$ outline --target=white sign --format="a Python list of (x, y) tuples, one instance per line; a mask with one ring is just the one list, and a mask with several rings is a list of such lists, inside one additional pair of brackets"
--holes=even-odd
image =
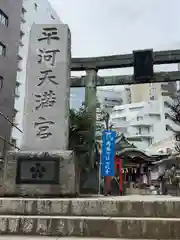
[(68, 144), (68, 125), (69, 107), (70, 85), (70, 61), (71, 57), (70, 46), (70, 32), (68, 26), (64, 24), (60, 24), (56, 25), (33, 25), (31, 30), (29, 51), (27, 67), (27, 75), (24, 114), (24, 119), (23, 128), (24, 132), (21, 150), (39, 151), (58, 150), (67, 150)]

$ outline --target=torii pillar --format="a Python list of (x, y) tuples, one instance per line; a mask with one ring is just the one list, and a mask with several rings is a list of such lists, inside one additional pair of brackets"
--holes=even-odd
[(90, 124), (89, 132), (90, 136), (89, 147), (89, 156), (91, 164), (93, 165), (95, 158), (95, 150), (94, 152), (95, 147), (95, 143), (96, 125), (96, 92), (97, 74), (97, 70), (95, 69), (90, 69), (86, 70), (85, 92), (85, 105), (87, 113), (89, 119), (91, 119)]

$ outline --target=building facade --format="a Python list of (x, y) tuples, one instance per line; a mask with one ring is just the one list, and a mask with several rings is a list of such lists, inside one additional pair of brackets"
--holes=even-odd
[[(132, 85), (130, 86), (131, 96), (131, 102), (134, 103), (144, 101), (158, 100), (161, 95), (163, 95), (164, 91), (169, 92), (171, 92), (172, 87), (173, 88), (175, 92), (177, 88), (177, 83), (175, 82), (170, 82), (168, 83), (154, 83), (138, 84)], [(166, 88), (164, 87), (165, 85), (166, 87)]]
[[(16, 81), (16, 77), (18, 65), (18, 58), (17, 58), (19, 46), (20, 36), (20, 27), (22, 7), (22, 0), (1, 0), (0, 3), (0, 114), (1, 112), (0, 119), (0, 152), (3, 153), (5, 149), (11, 145), (4, 145), (4, 138), (8, 142), (10, 142), (10, 137), (11, 135), (12, 125), (9, 123), (12, 122), (16, 112), (14, 108), (15, 90), (17, 84)], [(10, 122), (7, 121), (2, 115), (6, 116)]]
[(135, 103), (118, 106), (114, 106), (111, 116), (111, 122), (113, 125), (113, 129), (120, 133), (122, 133), (126, 136), (128, 140), (132, 142), (138, 147), (142, 149), (147, 149), (150, 145), (154, 143), (162, 140), (173, 135), (173, 130), (177, 130), (177, 126), (170, 118), (170, 111), (169, 106), (166, 102), (162, 96), (157, 100), (146, 102)]
[(97, 98), (100, 103), (102, 108), (106, 111), (110, 113), (111, 113), (112, 110), (114, 106), (118, 105), (127, 104), (131, 103), (131, 98), (130, 93), (131, 95), (130, 87), (126, 86), (128, 87), (123, 86), (122, 89), (117, 90), (116, 91), (114, 87), (101, 87), (97, 88)]
[[(18, 57), (19, 63), (18, 62), (17, 82), (18, 82), (16, 90), (15, 107), (17, 111), (16, 117), (15, 119), (15, 123), (18, 124), (18, 127), (23, 130), (23, 114), (25, 93), (26, 73), (26, 67), (28, 56), (29, 39), (30, 35), (31, 26), (34, 24), (57, 24), (62, 23), (54, 10), (51, 6), (48, 0), (23, 0), (23, 6), (21, 14), (22, 21), (21, 22), (21, 35), (19, 53)], [(15, 128), (13, 128), (12, 135), (12, 139), (15, 144), (19, 147), (20, 145), (22, 134)]]
[(148, 83), (146, 84), (136, 84), (131, 86), (131, 95), (132, 103), (134, 103), (144, 101), (157, 100), (161, 94), (161, 84), (159, 83)]

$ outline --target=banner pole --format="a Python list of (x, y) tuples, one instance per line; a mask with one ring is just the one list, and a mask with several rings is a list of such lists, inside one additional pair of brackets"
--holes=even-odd
[(99, 173), (98, 175), (100, 176), (98, 176), (99, 180), (98, 185), (99, 183), (98, 188), (98, 195), (101, 195), (101, 169), (102, 165), (101, 167), (102, 163), (102, 148), (100, 154), (99, 168), (98, 174)]
[(119, 159), (119, 190), (121, 195), (123, 192), (123, 179), (122, 166), (122, 159)]

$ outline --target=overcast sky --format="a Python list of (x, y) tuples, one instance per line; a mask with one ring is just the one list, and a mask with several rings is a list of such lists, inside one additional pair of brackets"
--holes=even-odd
[[(53, 7), (57, 12), (61, 20), (69, 25), (72, 36), (72, 57), (86, 57), (104, 55), (109, 55), (125, 53), (129, 53), (136, 49), (153, 48), (154, 50), (173, 49), (180, 48), (180, 0), (49, 0)], [(123, 69), (119, 70), (99, 71), (100, 75), (122, 74), (131, 73), (132, 69)], [(169, 70), (169, 67), (163, 66), (160, 70)]]
[(180, 0), (101, 0), (49, 0), (52, 5), (57, 12), (63, 22), (68, 24), (71, 30), (72, 36), (72, 50), (73, 56), (90, 56), (128, 53), (135, 49), (149, 48), (162, 49), (169, 46), (177, 47), (178, 43), (180, 48)]
[[(154, 50), (173, 49), (180, 48), (180, 0), (49, 0), (63, 22), (68, 24), (71, 30), (72, 38), (72, 55), (78, 57), (119, 54), (132, 52), (133, 49), (154, 48)], [(110, 71), (105, 71), (106, 74), (113, 72), (117, 72), (117, 70)], [(125, 69), (120, 72), (126, 73), (129, 70)]]

